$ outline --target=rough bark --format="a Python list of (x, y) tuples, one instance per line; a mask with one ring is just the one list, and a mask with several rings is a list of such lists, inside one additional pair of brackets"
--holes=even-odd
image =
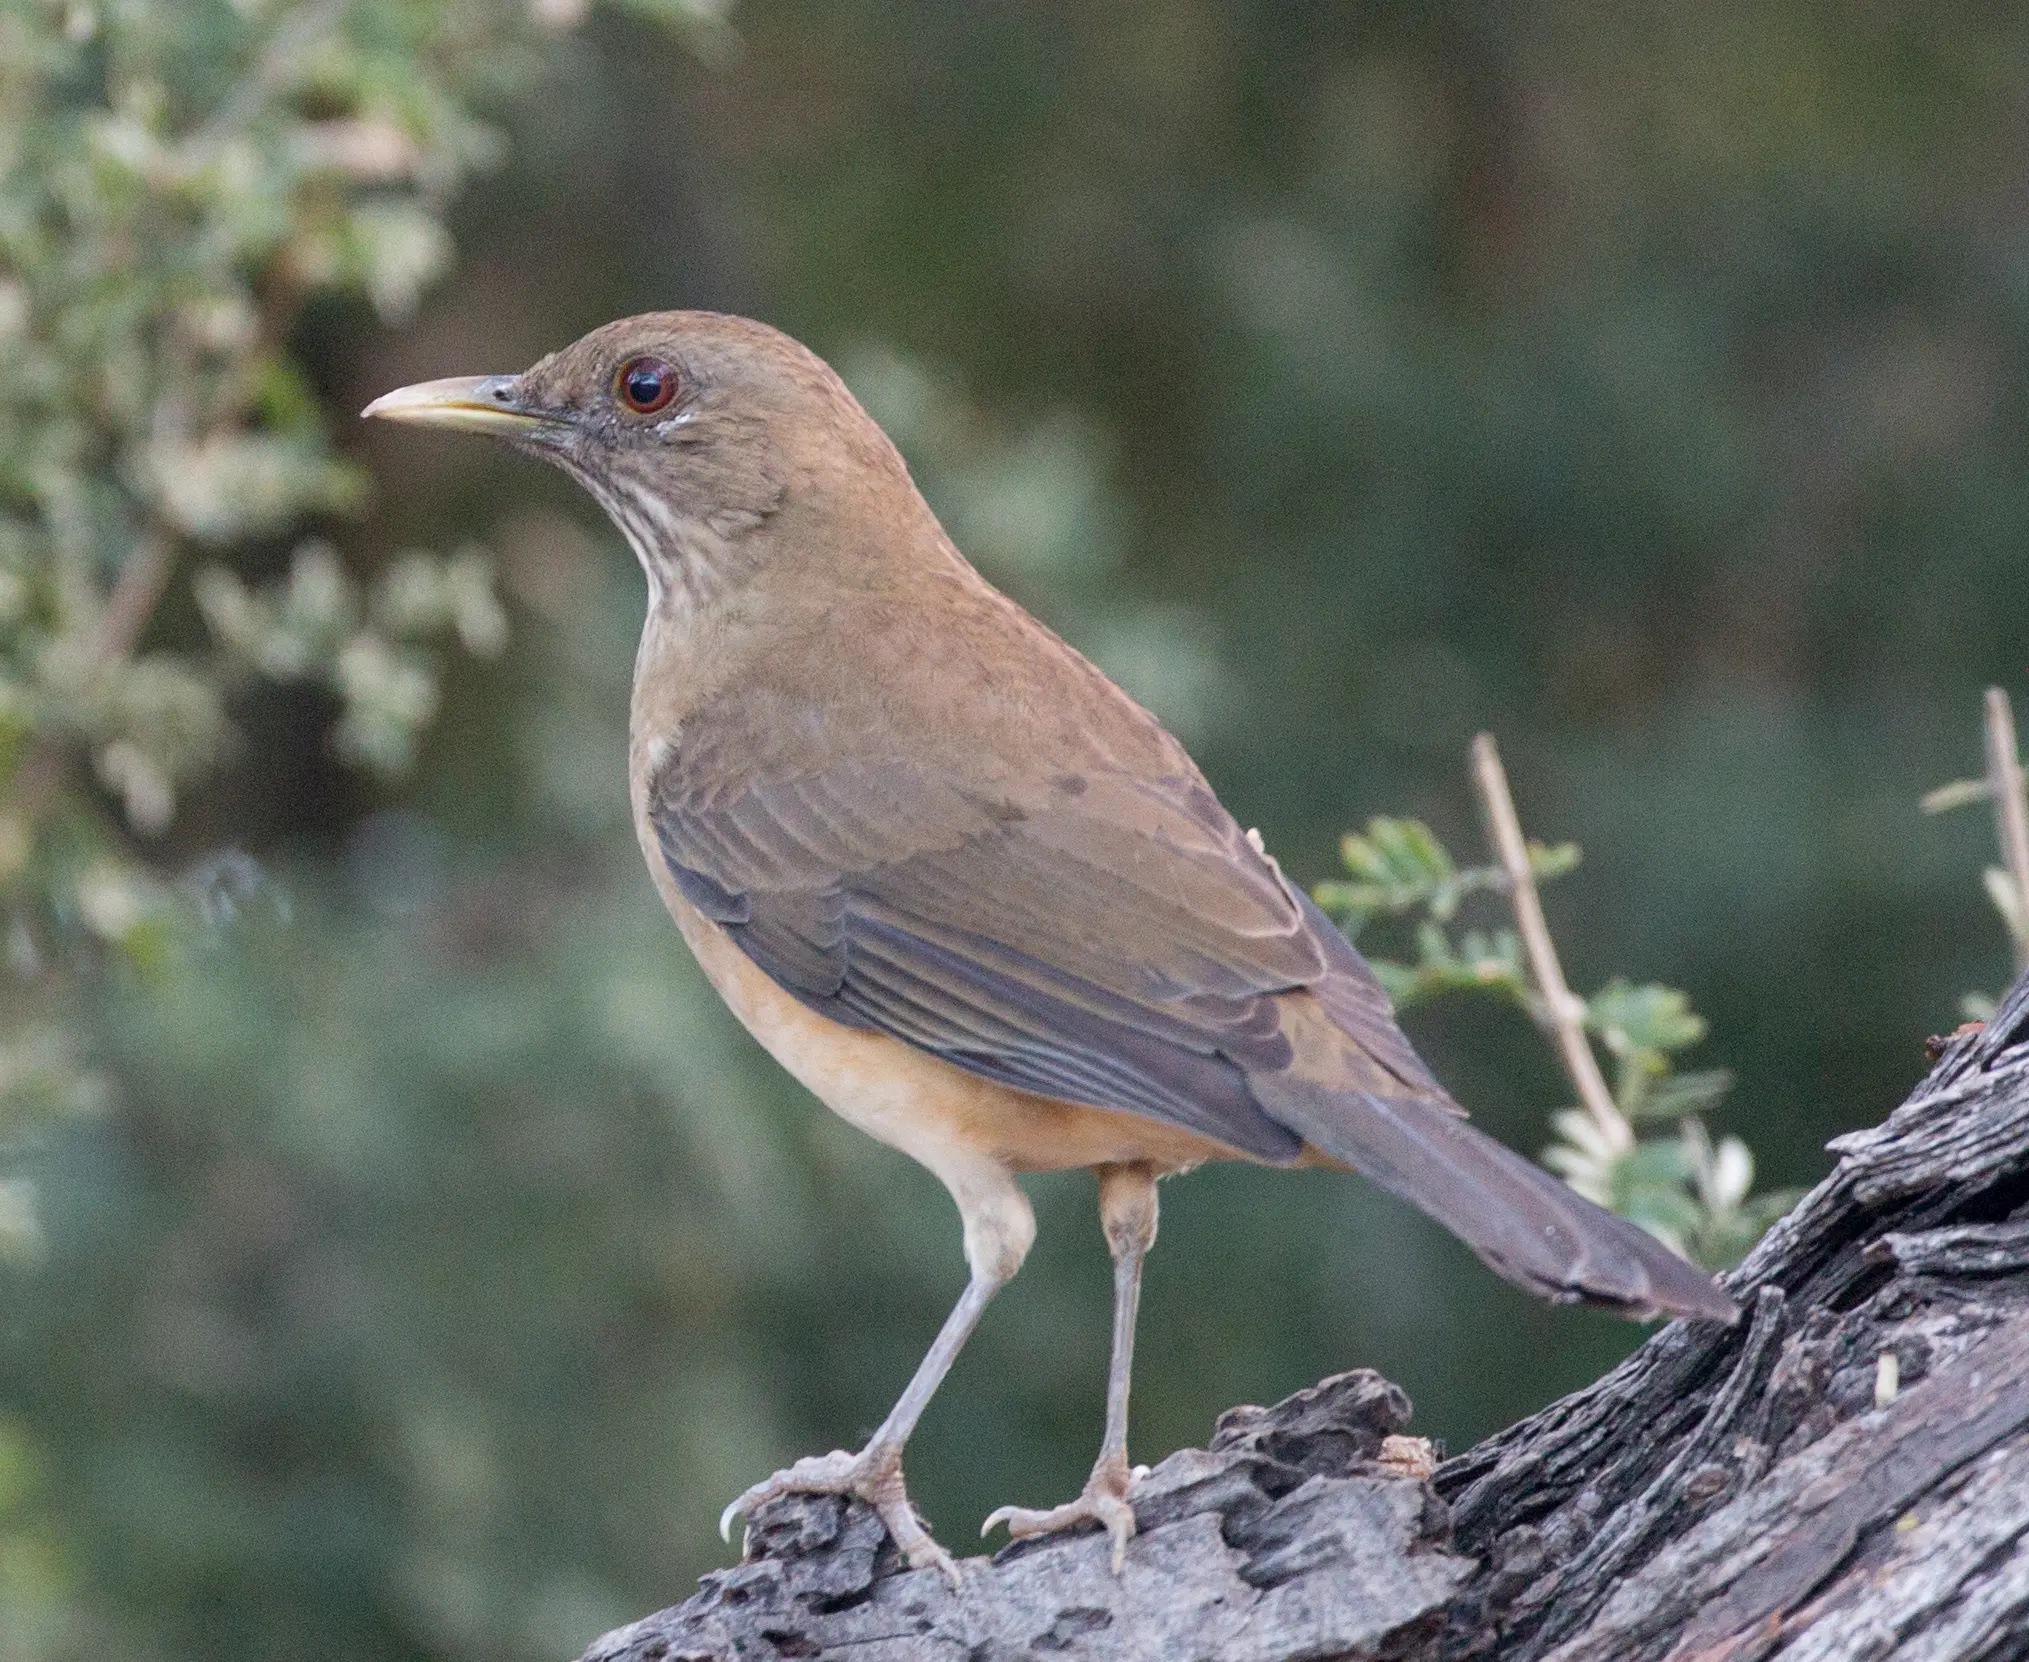
[(1973, 1662), (2029, 1657), (2029, 981), (1983, 1031), (1956, 1039), (1912, 1097), (1880, 1127), (1837, 1140), (1838, 1165), (1730, 1279), (1749, 1316), (1735, 1329), (1673, 1324), (1605, 1378), (1445, 1464), (1425, 1483), (1380, 1461), (1381, 1439), (1407, 1426), (1407, 1399), (1375, 1374), (1340, 1375), (1271, 1409), (1236, 1409), (1223, 1418), (1209, 1448), (1172, 1455), (1135, 1492), (1140, 1532), (1117, 1579), (1098, 1536), (1059, 1537), (967, 1561), (956, 1593), (936, 1573), (901, 1571), (877, 1521), (855, 1504), (800, 1498), (764, 1510), (746, 1564), (707, 1576), (695, 1597), (595, 1642), (583, 1662), (692, 1662), (838, 1655), (877, 1661), (1146, 1658), (1260, 1662), (1379, 1657), (1452, 1662), (1748, 1662), (1887, 1657)]

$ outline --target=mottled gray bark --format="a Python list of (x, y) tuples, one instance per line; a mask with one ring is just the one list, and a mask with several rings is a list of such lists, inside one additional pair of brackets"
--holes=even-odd
[(1146, 1658), (1260, 1662), (1376, 1657), (1517, 1662), (1811, 1662), (1880, 1657), (1976, 1662), (2029, 1657), (2029, 982), (1984, 1031), (1955, 1040), (1912, 1098), (1877, 1129), (1840, 1139), (1838, 1168), (1771, 1233), (1731, 1282), (1750, 1315), (1733, 1331), (1678, 1324), (1662, 1331), (1606, 1378), (1445, 1464), (1427, 1484), (1379, 1462), (1381, 1440), (1408, 1423), (1402, 1393), (1373, 1374), (1343, 1375), (1274, 1407), (1227, 1414), (1209, 1448), (1173, 1455), (1135, 1493), (1140, 1532), (1117, 1579), (1095, 1534), (1030, 1543), (965, 1563), (959, 1592), (934, 1573), (900, 1571), (879, 1524), (859, 1506), (801, 1498), (762, 1511), (749, 1564), (708, 1576), (693, 1599), (597, 1641), (585, 1662), (844, 1656), (873, 1661)]

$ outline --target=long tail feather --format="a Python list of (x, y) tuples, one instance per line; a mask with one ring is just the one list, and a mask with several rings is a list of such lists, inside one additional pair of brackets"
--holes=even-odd
[(1663, 1312), (1732, 1322), (1739, 1309), (1716, 1283), (1643, 1230), (1589, 1202), (1551, 1174), (1475, 1128), (1442, 1099), (1430, 1101), (1327, 1086), (1289, 1072), (1250, 1077), (1250, 1089), (1268, 1113), (1317, 1148), (1427, 1213), (1466, 1242), (1498, 1274), (1533, 1293), (1556, 1302), (1594, 1302), (1640, 1317)]

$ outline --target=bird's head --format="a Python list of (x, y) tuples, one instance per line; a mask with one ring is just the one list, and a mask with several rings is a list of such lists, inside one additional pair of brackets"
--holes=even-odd
[(793, 339), (759, 322), (716, 313), (680, 311), (640, 315), (604, 325), (519, 373), (450, 378), (400, 388), (373, 401), (364, 416), (488, 434), (564, 469), (597, 500), (632, 543), (656, 595), (724, 582), (746, 563), (739, 546), (792, 499), (862, 495), (872, 479), (908, 477), (897, 453), (828, 365)]

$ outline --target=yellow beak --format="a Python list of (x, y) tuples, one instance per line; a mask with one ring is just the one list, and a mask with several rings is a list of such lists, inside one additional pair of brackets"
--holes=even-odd
[(526, 435), (551, 419), (523, 409), (518, 400), (518, 377), (511, 374), (440, 379), (396, 389), (374, 400), (362, 412), (362, 417), (376, 417), (398, 422), (478, 432), (497, 436)]

